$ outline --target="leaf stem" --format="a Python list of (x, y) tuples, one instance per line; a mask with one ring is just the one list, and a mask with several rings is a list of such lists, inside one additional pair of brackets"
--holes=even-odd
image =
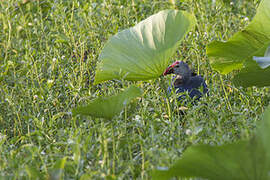
[(172, 108), (169, 100), (169, 96), (167, 92), (166, 83), (164, 77), (160, 77), (161, 81), (160, 79), (160, 86), (163, 90), (164, 91), (167, 105), (169, 119), (172, 124)]
[(219, 75), (221, 83), (222, 83), (222, 87), (225, 95), (225, 100), (228, 108), (231, 112), (232, 114), (232, 108), (228, 98), (228, 94), (227, 93), (224, 85), (223, 78), (222, 79), (221, 75)]

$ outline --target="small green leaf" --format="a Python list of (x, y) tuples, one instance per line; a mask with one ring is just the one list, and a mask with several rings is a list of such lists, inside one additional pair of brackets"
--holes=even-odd
[(79, 180), (87, 180), (91, 179), (91, 176), (88, 174), (86, 173), (82, 175)]
[(67, 157), (63, 157), (65, 158), (60, 159), (57, 161), (56, 162), (53, 167), (50, 173), (50, 178), (48, 179), (54, 180), (58, 180), (62, 178), (64, 169), (66, 163)]
[(190, 29), (194, 27), (195, 23), (195, 18), (193, 15), (186, 12), (175, 10), (165, 10), (153, 15), (137, 24), (136, 26), (125, 30), (118, 33), (109, 39), (100, 55), (95, 78), (95, 84), (105, 81), (114, 79), (139, 80), (145, 80), (159, 77), (167, 66), (171, 57), (175, 52), (183, 38)]
[(65, 157), (61, 159), (56, 162), (53, 168), (54, 169), (64, 169), (64, 168), (66, 161), (67, 157)]
[(222, 73), (225, 74), (237, 69), (241, 69), (243, 66), (243, 62), (249, 57), (264, 46), (270, 39), (270, 0), (263, 0), (260, 4), (257, 10), (257, 13), (251, 23), (242, 31), (237, 33), (231, 38), (226, 42), (221, 42), (215, 41), (211, 43), (207, 46), (207, 54), (210, 58), (210, 62), (212, 67)]
[(131, 86), (131, 87), (120, 93), (114, 96), (108, 97), (100, 97), (92, 101), (86, 106), (79, 107), (74, 109), (73, 112), (74, 115), (80, 114), (83, 115), (89, 115), (95, 117), (99, 117), (108, 119), (112, 119), (113, 117), (121, 112), (125, 105), (126, 105), (133, 99), (141, 95), (142, 93), (141, 89), (137, 87), (133, 86)]
[(42, 176), (39, 170), (36, 168), (32, 166), (28, 166), (28, 164), (25, 168), (26, 171), (28, 175), (29, 179), (42, 179)]
[(269, 143), (270, 135), (270, 108), (266, 112), (263, 120), (259, 127), (255, 136), (249, 140), (240, 141), (235, 143), (218, 146), (204, 145), (199, 145), (190, 147), (184, 153), (181, 159), (176, 162), (171, 168), (167, 169), (154, 171), (153, 176), (154, 179), (169, 179), (176, 176), (181, 177), (196, 177), (205, 178), (211, 180), (240, 180), (253, 179), (262, 180), (269, 179), (270, 163), (270, 141)]

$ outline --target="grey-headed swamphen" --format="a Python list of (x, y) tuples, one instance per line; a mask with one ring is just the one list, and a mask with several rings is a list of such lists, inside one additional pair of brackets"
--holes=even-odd
[[(169, 74), (176, 74), (173, 78), (173, 85), (176, 92), (177, 93), (185, 92), (187, 91), (190, 97), (195, 99), (196, 100), (200, 99), (202, 95), (208, 92), (207, 86), (203, 77), (192, 72), (193, 71), (189, 68), (188, 64), (182, 61), (176, 61), (165, 70), (163, 74), (165, 76)], [(181, 95), (178, 99), (178, 100), (182, 100), (185, 96), (186, 95)], [(169, 87), (168, 89), (169, 93), (171, 91), (171, 87)], [(200, 87), (204, 87), (203, 88), (202, 92), (200, 91)]]

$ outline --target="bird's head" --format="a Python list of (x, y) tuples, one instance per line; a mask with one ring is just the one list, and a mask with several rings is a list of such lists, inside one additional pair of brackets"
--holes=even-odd
[(192, 73), (192, 72), (189, 67), (188, 64), (182, 61), (177, 61), (175, 62), (171, 65), (164, 71), (163, 76), (165, 76), (169, 74), (174, 74), (176, 75), (176, 79), (178, 79), (182, 81), (183, 82), (184, 82), (188, 81)]

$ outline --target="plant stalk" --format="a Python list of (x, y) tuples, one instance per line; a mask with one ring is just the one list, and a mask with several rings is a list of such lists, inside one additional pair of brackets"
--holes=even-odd
[(172, 124), (172, 108), (169, 100), (169, 96), (167, 92), (166, 83), (164, 77), (159, 78), (161, 79), (160, 82), (160, 86), (163, 90), (164, 91), (167, 105), (169, 119)]
[(223, 90), (225, 95), (225, 100), (229, 110), (230, 110), (231, 114), (232, 112), (232, 108), (228, 98), (228, 94), (227, 94), (223, 80), (224, 79), (220, 76), (222, 75), (218, 76), (220, 77), (220, 82), (221, 80)]

